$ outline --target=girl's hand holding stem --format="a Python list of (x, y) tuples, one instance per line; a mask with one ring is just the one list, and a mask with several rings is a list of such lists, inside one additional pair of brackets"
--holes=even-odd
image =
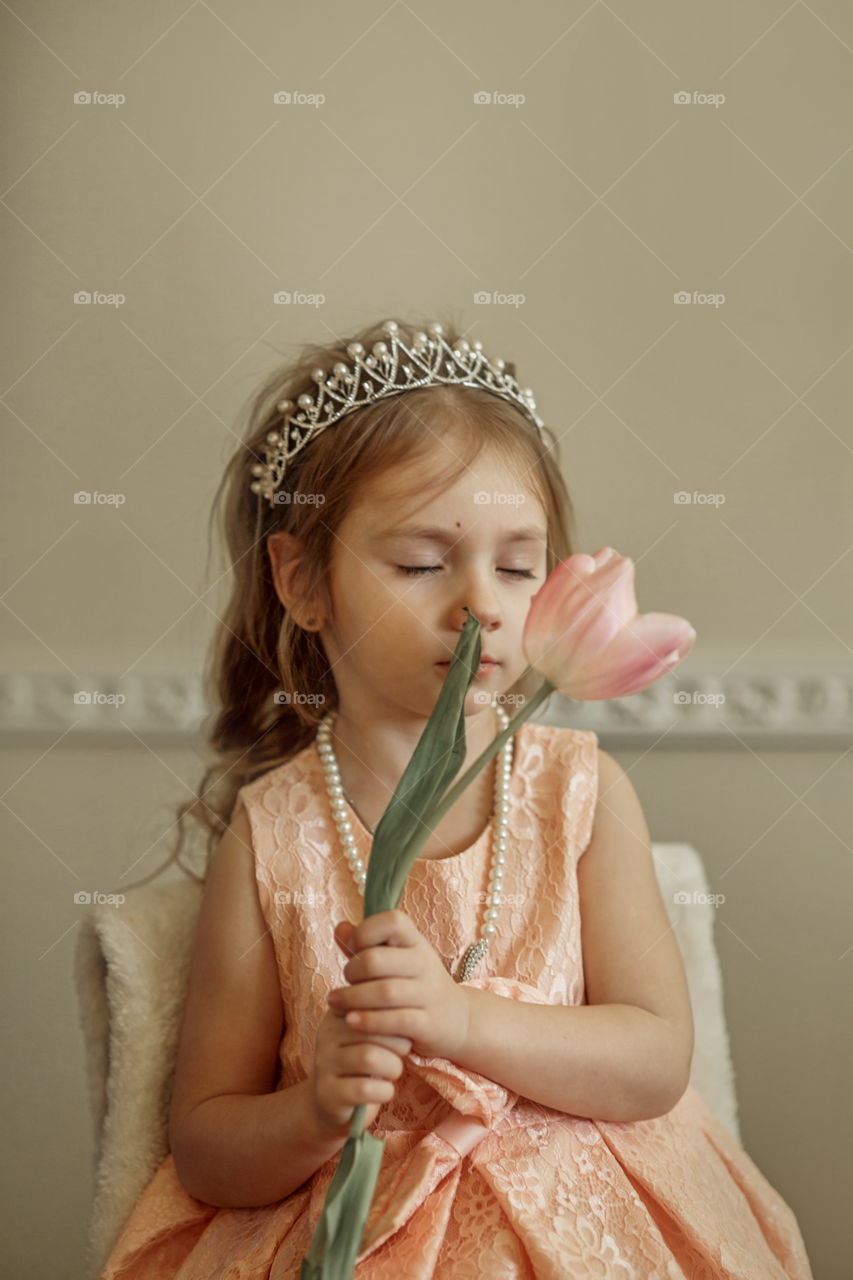
[(468, 1037), (469, 1009), (467, 989), (454, 980), (434, 948), (422, 935), (407, 914), (397, 908), (371, 915), (355, 926), (350, 922), (340, 922), (335, 929), (336, 940), (350, 956), (343, 973), (350, 985), (330, 991), (328, 999), (331, 1010), (344, 1016), (347, 1026), (362, 1033), (406, 1037), (411, 1041), (412, 1050), (419, 1055), (443, 1057), (453, 1060), (461, 1051)]
[(343, 1016), (330, 1007), (320, 1022), (317, 1033), (311, 1087), (311, 1097), (317, 1133), (320, 1138), (347, 1139), (356, 1106), (366, 1105), (364, 1128), (373, 1123), (382, 1105), (392, 1100), (395, 1094), (395, 1082), (403, 1073), (403, 1060), (412, 1048), (409, 1038), (366, 1034), (358, 1029), (348, 1026)]

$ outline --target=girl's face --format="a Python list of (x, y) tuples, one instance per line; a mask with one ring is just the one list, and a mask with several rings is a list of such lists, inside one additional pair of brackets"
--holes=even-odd
[(467, 690), (465, 716), (479, 714), (527, 670), (520, 641), (530, 602), (546, 577), (547, 520), (541, 504), (521, 478), (486, 449), (452, 485), (423, 501), (399, 498), (399, 488), (421, 479), (421, 492), (433, 492), (434, 472), (456, 457), (449, 439), (436, 445), (428, 460), (386, 473), (348, 514), (337, 534), (332, 560), (330, 589), (334, 615), (319, 630), (338, 690), (341, 707), (349, 715), (396, 720), (408, 713), (422, 720), (431, 714), (466, 618), (466, 604), (480, 621), (481, 658), (492, 657), (496, 664), (478, 673)]

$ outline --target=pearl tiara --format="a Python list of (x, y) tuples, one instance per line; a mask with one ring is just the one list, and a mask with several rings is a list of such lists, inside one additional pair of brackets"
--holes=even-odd
[(276, 505), (278, 489), (293, 458), (323, 430), (346, 415), (370, 403), (422, 387), (452, 384), (480, 388), (513, 402), (540, 431), (545, 424), (538, 415), (531, 389), (522, 389), (511, 374), (504, 372), (505, 362), (500, 358), (491, 363), (482, 350), (482, 342), (460, 339), (451, 347), (444, 338), (442, 324), (434, 323), (414, 335), (410, 349), (400, 336), (398, 323), (390, 319), (381, 329), (390, 342), (376, 341), (369, 356), (360, 342), (346, 346), (352, 363), (337, 362), (329, 375), (321, 367), (312, 370), (312, 379), (319, 385), (316, 396), (300, 395), (296, 406), (288, 399), (276, 405), (284, 420), (282, 430), (271, 430), (266, 437), (265, 463), (253, 463), (250, 490)]

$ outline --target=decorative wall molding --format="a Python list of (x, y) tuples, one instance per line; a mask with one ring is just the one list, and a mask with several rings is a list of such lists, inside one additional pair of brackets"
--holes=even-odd
[(768, 665), (748, 669), (721, 662), (716, 668), (684, 667), (632, 697), (601, 702), (573, 703), (555, 694), (540, 721), (596, 730), (603, 747), (684, 746), (742, 748), (759, 746), (793, 748), (849, 747), (853, 742), (853, 668), (826, 664)]
[[(716, 668), (684, 667), (628, 699), (576, 704), (555, 693), (535, 720), (540, 723), (595, 729), (603, 747), (689, 746), (739, 748), (755, 745), (790, 748), (846, 747), (853, 744), (853, 667), (812, 664), (766, 665), (749, 669), (721, 661)], [(101, 671), (75, 675), (63, 672), (0, 674), (0, 736), (6, 744), (54, 745), (64, 738), (63, 746), (157, 745), (202, 747), (201, 726), (209, 714), (199, 675), (179, 668), (120, 676)]]

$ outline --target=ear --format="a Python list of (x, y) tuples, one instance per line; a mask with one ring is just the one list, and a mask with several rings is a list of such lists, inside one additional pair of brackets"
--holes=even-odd
[(305, 618), (314, 618), (317, 624), (310, 629), (318, 629), (322, 624), (322, 615), (314, 601), (305, 599), (301, 593), (301, 577), (304, 572), (304, 547), (300, 540), (291, 534), (280, 531), (267, 536), (267, 546), (276, 593), (284, 607), (290, 609), (296, 603), (301, 619), (304, 612)]
[(297, 581), (303, 553), (302, 543), (294, 536), (284, 532), (277, 532), (267, 537), (267, 549), (270, 559), (273, 579), (277, 594), (282, 604), (288, 609), (296, 597), (297, 591)]

